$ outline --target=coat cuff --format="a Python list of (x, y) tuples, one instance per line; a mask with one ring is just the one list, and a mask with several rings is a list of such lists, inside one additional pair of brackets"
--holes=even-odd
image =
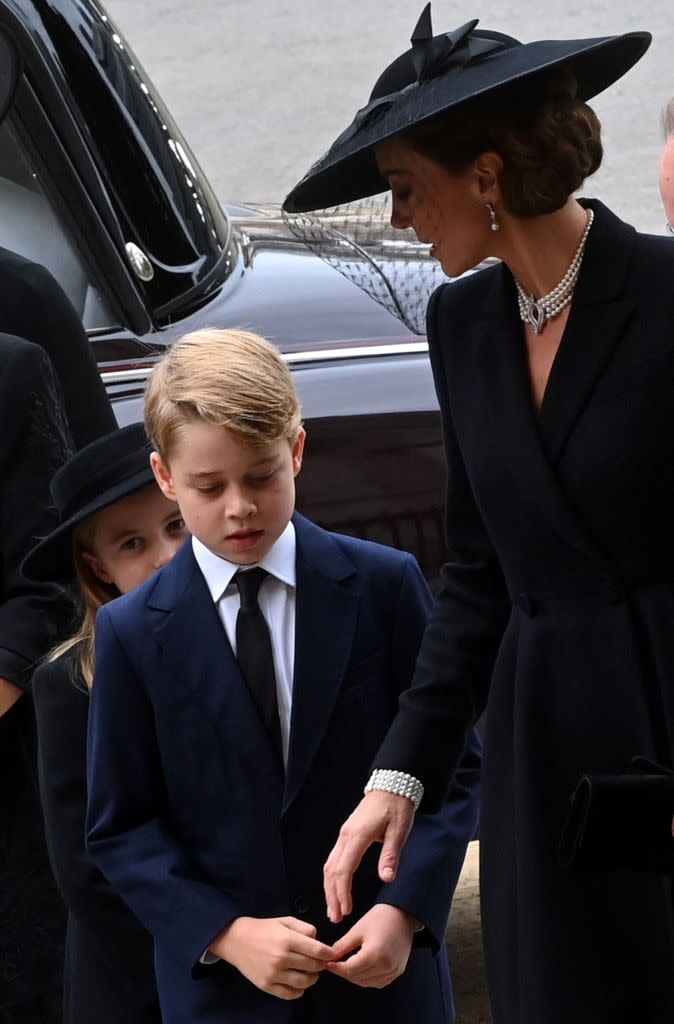
[(375, 905), (381, 904), (394, 906), (408, 914), (419, 922), (420, 927), (414, 932), (413, 947), (431, 947), (434, 954), (440, 949), (444, 941), (444, 930), (439, 934), (434, 922), (424, 920), (425, 913), (420, 907), (416, 908), (406, 899), (398, 898), (393, 894), (383, 890), (375, 901)]
[(0, 648), (0, 677), (5, 679), (22, 690), (27, 690), (30, 684), (32, 672), (36, 666), (35, 662), (5, 648)]

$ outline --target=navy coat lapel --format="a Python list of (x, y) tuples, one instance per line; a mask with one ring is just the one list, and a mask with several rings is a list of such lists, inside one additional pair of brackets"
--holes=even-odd
[(296, 575), (296, 622), (293, 697), (284, 809), (292, 802), (306, 777), (328, 724), (348, 662), (357, 621), (358, 597), (356, 570), (336, 541), (322, 530), (297, 514), (294, 518), (297, 542)]
[[(565, 444), (606, 365), (631, 312), (632, 303), (619, 297), (628, 266), (634, 232), (598, 203), (593, 203), (597, 214), (589, 238), (598, 231), (586, 254), (587, 265), (560, 348), (550, 375), (541, 412), (537, 412), (532, 400), (522, 324), (517, 313), (517, 299), (513, 279), (505, 265), (494, 268), (491, 288), (470, 331), (478, 368), (463, 389), (479, 407), (489, 411), (489, 425), (467, 415), (466, 421), (488, 437), (490, 447), (501, 450), (497, 461), (508, 469), (510, 482), (537, 504), (538, 514), (577, 549), (596, 560), (599, 554), (566, 497), (556, 470)], [(483, 394), (475, 392), (475, 381)]]
[[(460, 442), (468, 448), (483, 447), (491, 451), (494, 463), (499, 469), (499, 486), (507, 485), (518, 489), (535, 508), (535, 516), (540, 517), (565, 541), (594, 559), (595, 552), (577, 521), (547, 455), (540, 432), (540, 426), (531, 394), (522, 324), (518, 314), (515, 285), (507, 268), (501, 265), (494, 268), (492, 285), (483, 305), (481, 313), (470, 328), (471, 346), (477, 365), (472, 369), (468, 363), (464, 368), (467, 373), (465, 384), (454, 375), (452, 390), (461, 404), (467, 404), (465, 423), (472, 433), (463, 435)], [(476, 418), (472, 411), (473, 407), (485, 409), (484, 417)]]
[(261, 720), (253, 699), (241, 674), (215, 605), (194, 556), (189, 539), (160, 576), (148, 602), (151, 607), (167, 613), (155, 629), (155, 635), (167, 660), (169, 670), (184, 686), (187, 698), (199, 702), (224, 743), (232, 743), (232, 736), (240, 736), (243, 742), (255, 744), (259, 751), (274, 759), (282, 772), (282, 763)]
[(626, 279), (636, 237), (635, 229), (623, 223), (599, 202), (588, 202), (595, 212), (571, 309), (559, 350), (551, 371), (540, 413), (540, 434), (549, 460), (554, 466), (561, 456), (566, 441), (583, 409), (591, 397), (593, 388), (608, 364), (614, 348), (623, 336), (629, 319), (634, 309), (634, 303), (626, 292)]

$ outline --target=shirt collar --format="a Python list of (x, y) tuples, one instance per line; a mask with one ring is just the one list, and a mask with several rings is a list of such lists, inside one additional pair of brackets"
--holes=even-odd
[[(290, 521), (284, 531), (261, 560), (245, 568), (253, 568), (256, 564), (288, 586), (296, 587), (296, 541), (294, 525)], [(236, 572), (242, 567), (215, 554), (193, 535), (192, 542), (194, 556), (203, 575), (214, 603), (219, 603)]]

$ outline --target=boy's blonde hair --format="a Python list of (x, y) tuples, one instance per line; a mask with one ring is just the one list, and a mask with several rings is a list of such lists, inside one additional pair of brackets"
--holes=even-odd
[(202, 421), (225, 428), (241, 442), (254, 448), (264, 448), (282, 439), (294, 441), (301, 426), (301, 408), (290, 372), (275, 347), (259, 335), (239, 330), (203, 329), (183, 336), (168, 351), (154, 369), (146, 391), (144, 413), (146, 430), (154, 446), (164, 459), (169, 458), (181, 428), (189, 422)]

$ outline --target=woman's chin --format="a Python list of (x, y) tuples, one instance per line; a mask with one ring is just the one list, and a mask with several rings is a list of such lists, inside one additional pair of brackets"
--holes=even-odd
[(468, 272), (473, 270), (480, 265), (481, 258), (474, 262), (469, 259), (458, 259), (455, 254), (453, 257), (444, 257), (440, 254), (437, 258), (443, 272), (448, 278), (457, 278)]
[(452, 278), (459, 277), (468, 270), (472, 268), (465, 266), (462, 261), (457, 260), (456, 257), (452, 258), (443, 258), (442, 256), (438, 256), (438, 261), (443, 272), (447, 277)]

